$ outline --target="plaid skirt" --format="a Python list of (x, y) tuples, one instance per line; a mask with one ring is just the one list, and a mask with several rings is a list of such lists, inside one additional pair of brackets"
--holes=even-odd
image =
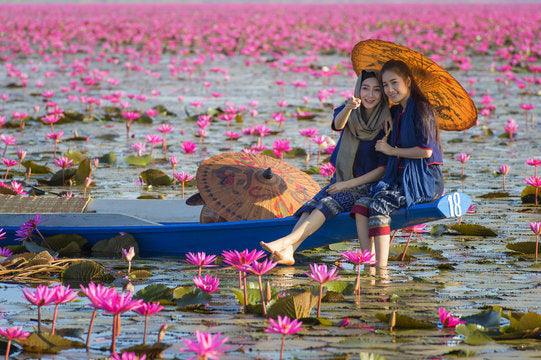
[(366, 197), (370, 195), (371, 187), (372, 184), (365, 184), (345, 190), (345, 191), (332, 194), (328, 194), (327, 189), (333, 184), (328, 184), (315, 195), (313, 199), (305, 203), (302, 207), (297, 210), (293, 216), (299, 217), (305, 212), (310, 213), (314, 210), (317, 209), (322, 212), (326, 219), (329, 219), (337, 215), (342, 212), (350, 212), (358, 199), (362, 197)]

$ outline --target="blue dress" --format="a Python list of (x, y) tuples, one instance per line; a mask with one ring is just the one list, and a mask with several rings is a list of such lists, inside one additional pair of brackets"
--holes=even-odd
[[(415, 199), (412, 203), (426, 202), (440, 197), (444, 191), (443, 177), (440, 167), (443, 158), (441, 148), (436, 138), (435, 131), (428, 133), (424, 129), (420, 117), (417, 113), (411, 97), (406, 107), (410, 106), (415, 115), (407, 120), (401, 106), (395, 106), (390, 109), (393, 119), (393, 126), (390, 138), (388, 140), (389, 145), (406, 148), (415, 146), (432, 150), (431, 158), (410, 160), (397, 159), (396, 168), (387, 167), (384, 179), (392, 179), (386, 183), (382, 181), (374, 186), (372, 195), (359, 198), (352, 209), (352, 215), (357, 214), (369, 217), (369, 236), (388, 235), (390, 231), (390, 214), (394, 211), (407, 205), (407, 200), (404, 183), (405, 161), (413, 161), (426, 164), (427, 173), (423, 179), (432, 183), (431, 188), (433, 192), (425, 198)], [(408, 132), (414, 137), (413, 143), (406, 138)], [(413, 121), (413, 133), (411, 129), (411, 121)], [(397, 175), (390, 174), (393, 170)]]
[[(332, 218), (342, 212), (350, 212), (356, 201), (360, 198), (370, 194), (372, 184), (364, 184), (338, 193), (330, 194), (327, 193), (327, 188), (336, 182), (334, 175), (329, 184), (320, 190), (314, 197), (295, 212), (294, 216), (299, 217), (305, 212), (310, 213), (316, 209), (320, 210), (324, 215), (326, 219)], [(358, 146), (353, 164), (353, 173), (354, 177), (359, 177), (373, 170), (378, 167), (386, 165), (387, 156), (379, 152), (375, 151), (375, 145), (377, 141), (383, 138), (384, 134), (383, 130), (372, 140), (364, 141), (360, 140)], [(330, 161), (335, 166), (342, 137), (341, 135), (331, 156)], [(331, 126), (333, 130), (338, 131), (334, 127), (334, 118), (344, 109), (345, 103), (334, 110), (333, 121)]]

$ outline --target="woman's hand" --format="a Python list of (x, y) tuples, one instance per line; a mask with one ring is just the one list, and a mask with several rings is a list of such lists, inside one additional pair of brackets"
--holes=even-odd
[(346, 101), (345, 108), (345, 109), (349, 110), (353, 110), (358, 108), (361, 104), (361, 100), (360, 98), (352, 97)]
[(396, 155), (395, 153), (396, 149), (389, 145), (386, 138), (377, 141), (375, 147), (376, 151), (384, 153), (385, 155), (392, 156)]
[(327, 193), (332, 194), (333, 194), (344, 191), (350, 188), (351, 187), (349, 183), (347, 181), (343, 181), (341, 182), (337, 182), (332, 185), (327, 189)]

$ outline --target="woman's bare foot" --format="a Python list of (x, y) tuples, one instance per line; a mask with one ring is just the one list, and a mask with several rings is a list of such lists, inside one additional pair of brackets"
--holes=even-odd
[(289, 246), (284, 249), (279, 251), (274, 251), (272, 254), (278, 264), (285, 265), (290, 265), (288, 266), (294, 265), (295, 261), (294, 256), (294, 250), (293, 246)]
[(273, 254), (276, 252), (281, 250), (280, 244), (276, 244), (276, 241), (268, 243), (266, 243), (262, 241), (260, 241), (260, 246), (266, 251), (272, 254)]

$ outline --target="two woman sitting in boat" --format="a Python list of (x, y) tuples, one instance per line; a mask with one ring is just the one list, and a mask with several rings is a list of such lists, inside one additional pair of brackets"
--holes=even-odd
[[(336, 168), (336, 172), (330, 184), (322, 189), (314, 198), (299, 209), (295, 214), (299, 219), (291, 234), (269, 243), (261, 243), (262, 247), (273, 254), (279, 263), (290, 265), (294, 264), (294, 253), (304, 240), (320, 228), (326, 220), (342, 212), (348, 212), (355, 218), (361, 249), (375, 252), (377, 267), (384, 272), (388, 261), (390, 242), (390, 214), (400, 208), (434, 200), (443, 194), (443, 179), (441, 171), (442, 155), (438, 130), (433, 109), (417, 85), (407, 64), (397, 60), (391, 60), (384, 64), (380, 73), (367, 70), (362, 71), (355, 86), (354, 97), (335, 110), (332, 125), (333, 130), (341, 131), (340, 140), (330, 160)], [(389, 110), (388, 101), (393, 105)]]

